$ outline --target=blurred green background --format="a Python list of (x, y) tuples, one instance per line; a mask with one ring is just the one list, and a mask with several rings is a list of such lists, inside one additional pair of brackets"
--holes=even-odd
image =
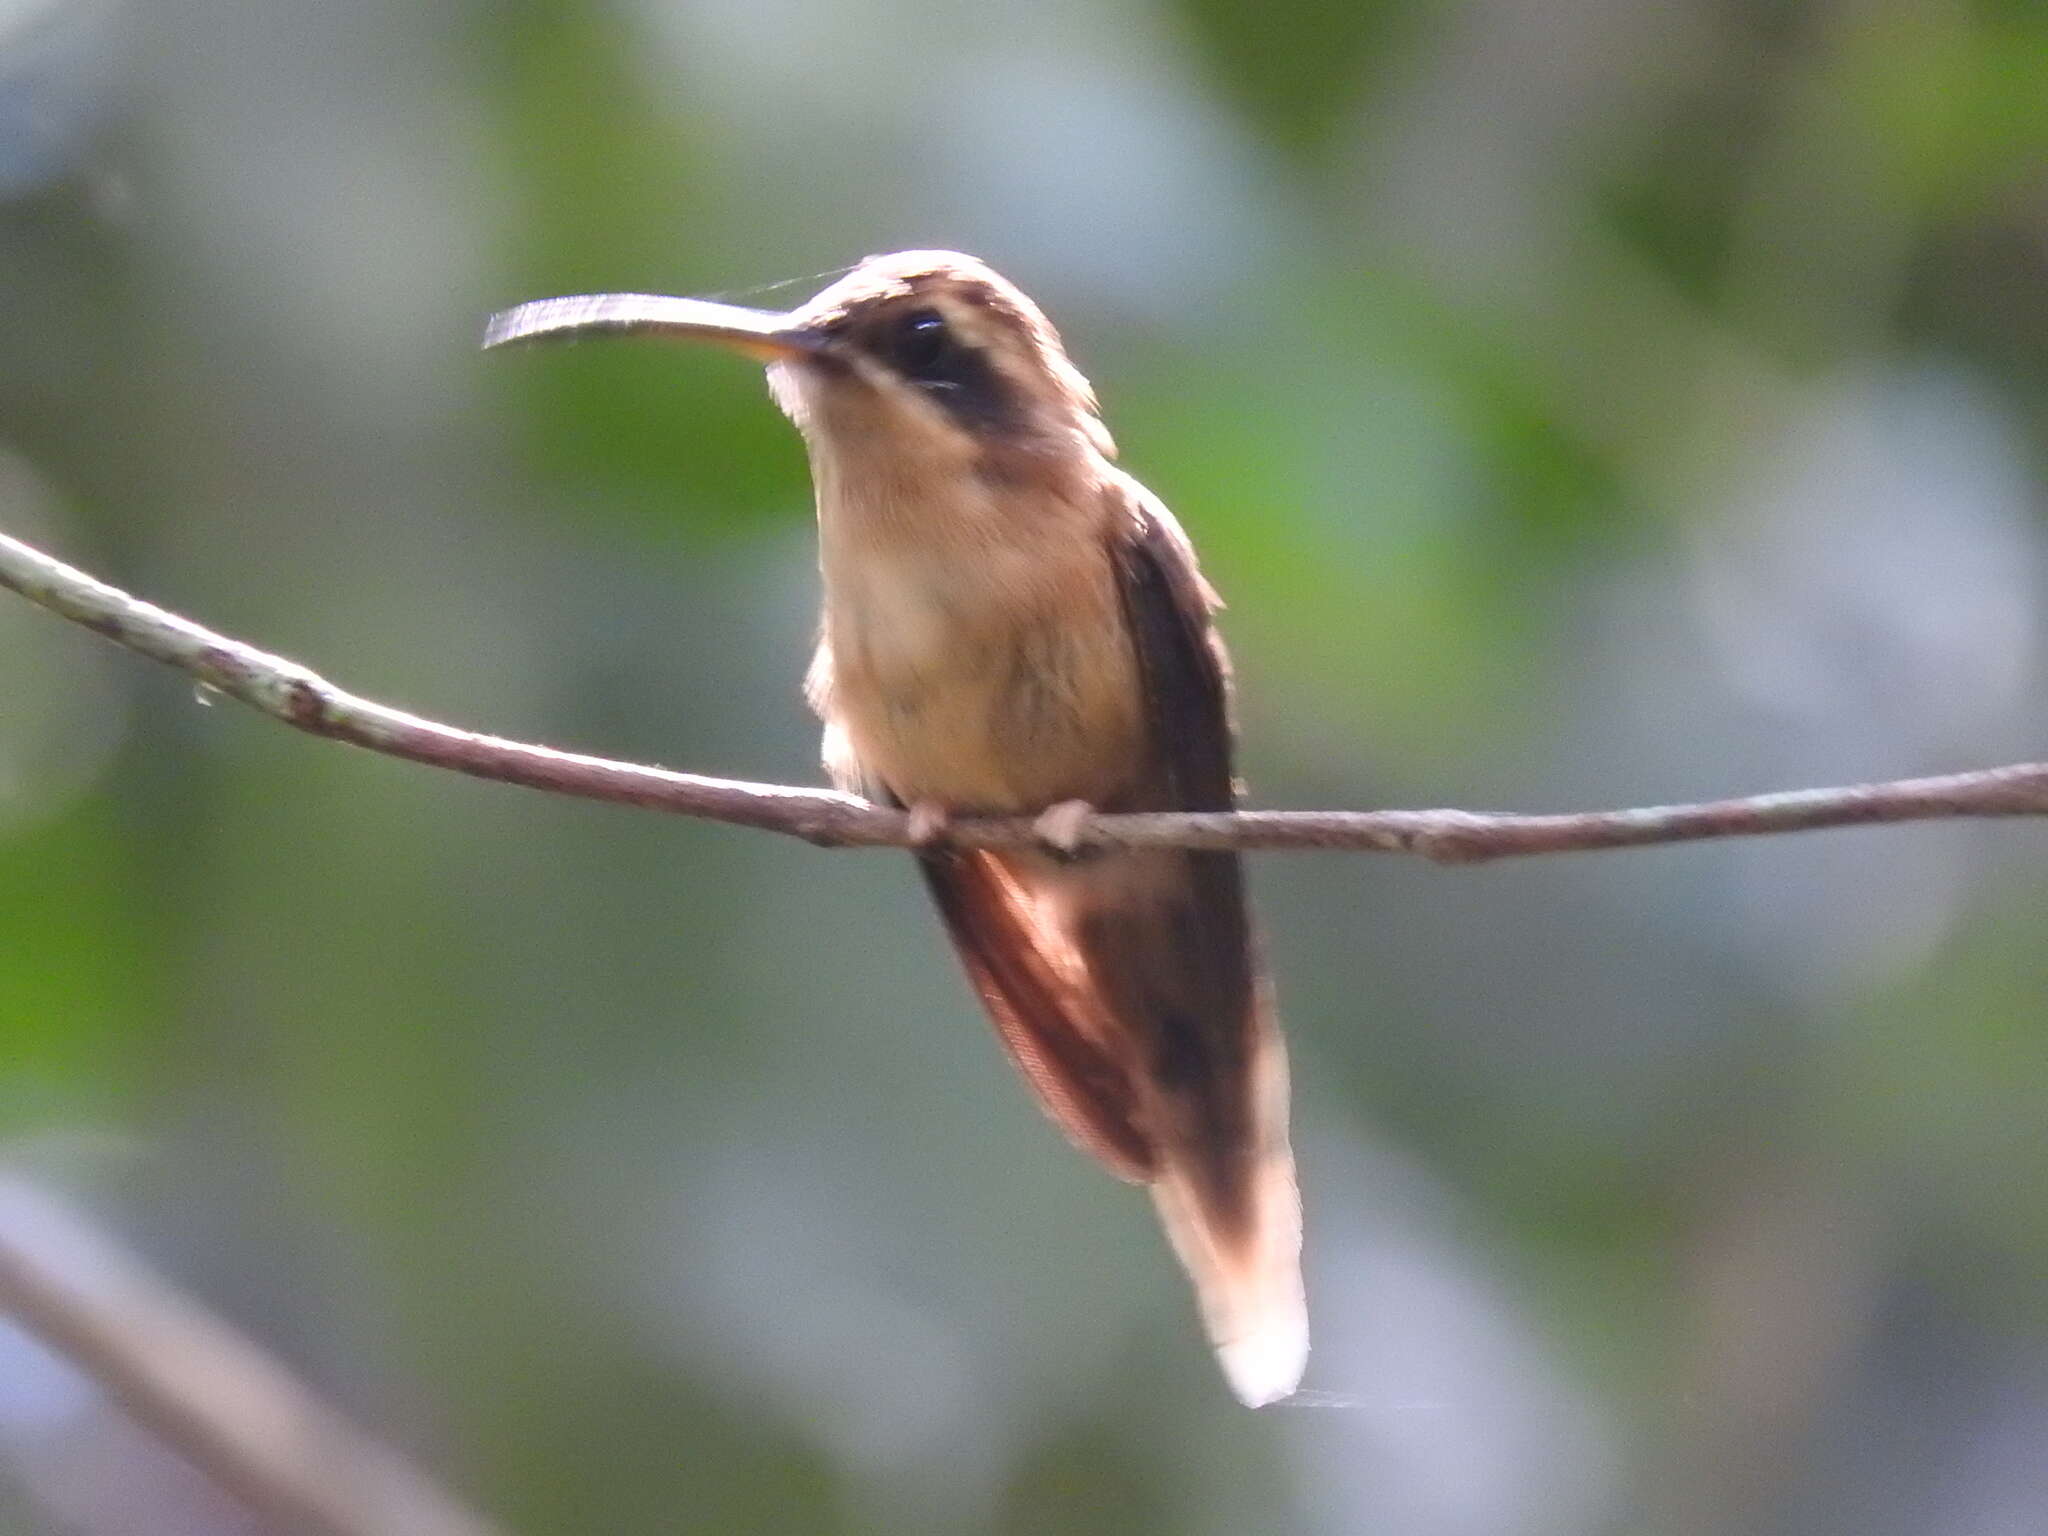
[[(0, 0), (0, 528), (387, 702), (516, 736), (742, 777), (815, 783), (815, 731), (798, 697), (816, 593), (801, 449), (745, 364), (647, 344), (480, 356), (483, 315), (521, 298), (609, 287), (794, 302), (867, 251), (944, 244), (983, 255), (1041, 300), (1100, 389), (1127, 463), (1181, 514), (1229, 602), (1253, 799), (1264, 806), (1595, 807), (1951, 769), (2043, 755), (2048, 736), (2048, 10), (2034, 0), (1061, 1), (1008, 8), (835, 0), (582, 0), (578, 3)], [(541, 797), (310, 742), (0, 596), (0, 1161), (80, 1200), (160, 1266), (518, 1532), (1392, 1533), (1397, 1536), (2048, 1530), (2048, 836), (2036, 826), (1930, 826), (1444, 872), (1366, 856), (1264, 856), (1253, 872), (1293, 1043), (1320, 1406), (1247, 1414), (1228, 1399), (1143, 1198), (1100, 1175), (1039, 1120), (958, 979), (905, 861)], [(0, 1328), (0, 1531), (238, 1533), (248, 1521), (20, 1335)]]

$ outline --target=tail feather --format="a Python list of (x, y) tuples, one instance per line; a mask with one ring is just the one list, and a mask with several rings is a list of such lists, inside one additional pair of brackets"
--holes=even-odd
[(953, 942), (1003, 1041), (1045, 1110), (1081, 1146), (1123, 1177), (1146, 1183), (1172, 1247), (1192, 1280), (1206, 1331), (1234, 1393), (1249, 1406), (1263, 1406), (1294, 1391), (1305, 1367), (1309, 1335), (1299, 1267), (1300, 1211), (1287, 1129), (1285, 1049), (1253, 954), (1237, 862), (1228, 856), (1174, 852), (1127, 854), (1068, 866), (1032, 853), (927, 854), (919, 861)]
[(1103, 1013), (1120, 1024), (1135, 1114), (1151, 1148), (1153, 1202), (1174, 1250), (1193, 1281), (1205, 1328), (1235, 1393), (1250, 1406), (1261, 1406), (1293, 1392), (1305, 1367), (1309, 1334), (1300, 1272), (1301, 1218), (1288, 1126), (1286, 1053), (1247, 922), (1240, 865), (1231, 855), (1162, 851), (1105, 859), (1040, 875), (1058, 929), (1069, 934)]
[(1188, 1181), (1175, 1172), (1166, 1172), (1151, 1187), (1155, 1207), (1172, 1246), (1194, 1283), (1204, 1327), (1232, 1389), (1247, 1406), (1260, 1407), (1291, 1394), (1300, 1383), (1309, 1350), (1308, 1318), (1299, 1267), (1300, 1213), (1291, 1160), (1284, 1157), (1260, 1172), (1253, 1231), (1245, 1234), (1220, 1234)]
[[(1234, 1392), (1249, 1407), (1263, 1406), (1291, 1394), (1301, 1382), (1309, 1349), (1309, 1328), (1300, 1265), (1301, 1211), (1288, 1129), (1288, 1085), (1284, 1046), (1262, 996), (1255, 1005), (1266, 1027), (1255, 1030), (1248, 1062), (1249, 1136), (1237, 1150), (1236, 1176), (1219, 1190), (1208, 1149), (1200, 1144), (1157, 1147), (1161, 1171), (1150, 1186), (1156, 1211), (1177, 1256), (1193, 1282), (1205, 1330)], [(1170, 1125), (1176, 1117), (1163, 1112), (1158, 1121)]]

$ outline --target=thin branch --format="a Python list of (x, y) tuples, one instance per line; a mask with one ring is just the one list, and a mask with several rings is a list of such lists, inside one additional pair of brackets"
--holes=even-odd
[(89, 1377), (134, 1417), (276, 1528), (332, 1536), (493, 1536), (497, 1528), (461, 1505), (395, 1452), (359, 1431), (263, 1351), (155, 1275), (79, 1215), (20, 1178), (0, 1171), (0, 1315), (9, 1316)]
[[(0, 534), (0, 585), (302, 731), (453, 771), (582, 798), (629, 805), (792, 835), (822, 846), (916, 847), (909, 816), (841, 793), (713, 778), (571, 753), (461, 730), (352, 695), (307, 669), (132, 597), (20, 542)], [(1906, 821), (2048, 815), (2048, 763), (2027, 763), (1958, 774), (1617, 811), (1537, 815), (1438, 810), (1103, 814), (1060, 831), (1071, 847), (1104, 849), (1151, 847), (1396, 852), (1449, 863)], [(1041, 844), (1045, 836), (1033, 819), (976, 817), (954, 820), (940, 835), (951, 846), (1013, 848)]]

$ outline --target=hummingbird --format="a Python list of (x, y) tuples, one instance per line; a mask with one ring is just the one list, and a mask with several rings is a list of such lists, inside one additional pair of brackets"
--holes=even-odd
[[(1219, 604), (1181, 527), (1160, 500), (1121, 468), (1092, 390), (1036, 303), (981, 261), (952, 251), (919, 250), (870, 257), (787, 313), (656, 294), (602, 294), (531, 301), (493, 316), (484, 345), (638, 332), (715, 344), (766, 363), (770, 393), (805, 439), (815, 491), (822, 583), (820, 632), (805, 694), (823, 724), (823, 764), (839, 788), (910, 811), (918, 867), (952, 944), (1003, 1045), (1051, 1120), (1116, 1175), (1147, 1187), (1232, 1389), (1254, 1407), (1294, 1392), (1309, 1351), (1285, 1052), (1236, 854), (1193, 850), (1075, 851), (1075, 834), (1086, 811), (1228, 810), (1237, 804), (1230, 664), (1212, 619)], [(965, 815), (1037, 816), (1044, 847), (1001, 851), (948, 848), (946, 822)]]

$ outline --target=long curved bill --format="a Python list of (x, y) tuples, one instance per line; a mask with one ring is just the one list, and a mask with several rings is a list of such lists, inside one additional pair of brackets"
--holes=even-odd
[(588, 336), (646, 334), (673, 336), (713, 343), (767, 362), (818, 351), (818, 337), (793, 325), (787, 313), (756, 310), (699, 299), (643, 294), (598, 294), (534, 300), (494, 314), (487, 323), (483, 344), (486, 349), (525, 342), (574, 339)]

